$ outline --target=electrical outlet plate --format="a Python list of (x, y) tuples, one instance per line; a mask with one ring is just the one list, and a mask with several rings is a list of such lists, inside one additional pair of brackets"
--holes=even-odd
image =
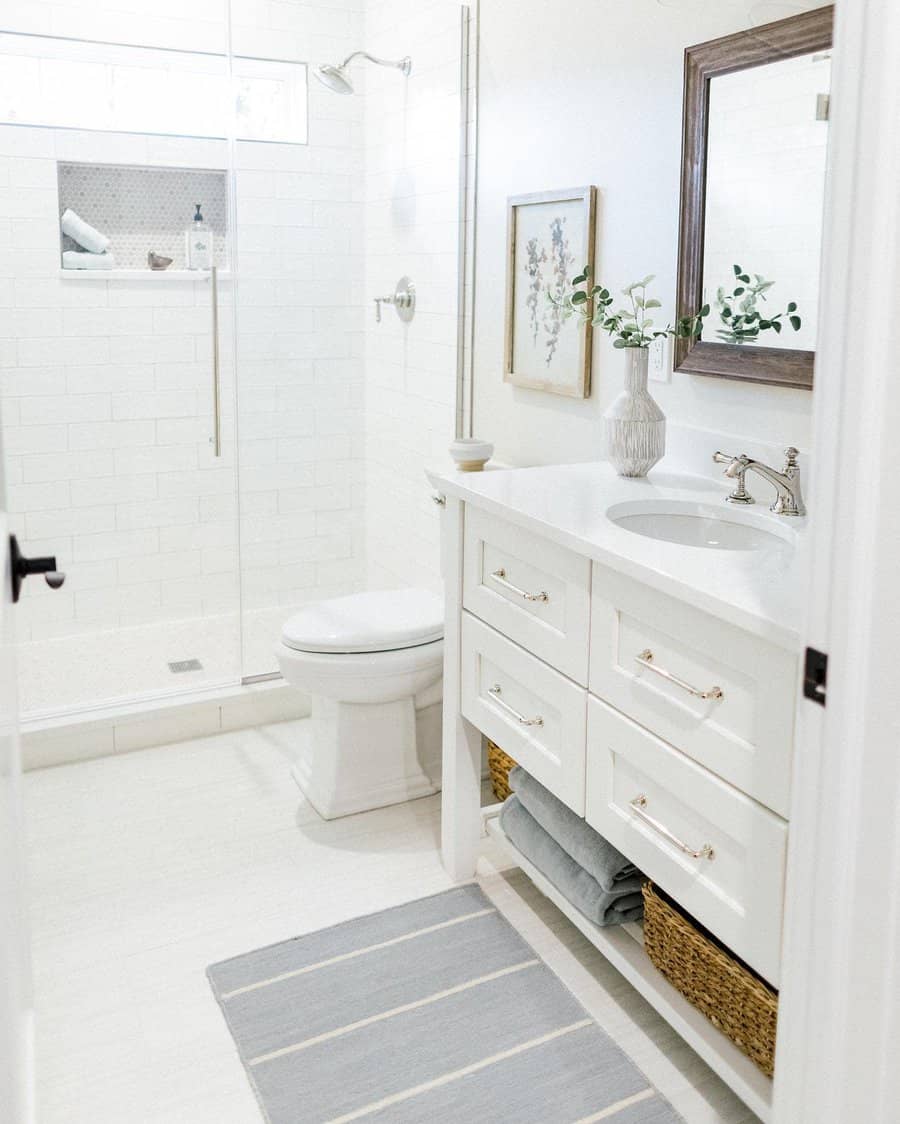
[(654, 340), (649, 348), (648, 367), (648, 378), (653, 381), (666, 383), (670, 382), (672, 373), (671, 360), (670, 339), (666, 337), (661, 337)]

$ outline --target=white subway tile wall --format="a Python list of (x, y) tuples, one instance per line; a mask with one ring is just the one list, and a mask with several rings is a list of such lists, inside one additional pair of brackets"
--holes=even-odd
[[(367, 584), (371, 587), (426, 586), (440, 592), (439, 518), (424, 477), (425, 466), (444, 463), (455, 431), (457, 365), (461, 104), (461, 6), (446, 0), (370, 0), (366, 15), (367, 45), (373, 53), (394, 59), (408, 53), (414, 62), (408, 82), (398, 82), (394, 72), (372, 69), (366, 74), (365, 121), (366, 159), (366, 357), (365, 484)], [(414, 321), (406, 326), (387, 308), (380, 324), (375, 322), (373, 297), (390, 293), (404, 273), (416, 283), (417, 305)], [(468, 79), (474, 83), (474, 57)], [(474, 16), (470, 42), (475, 41)]]
[[(69, 577), (60, 591), (27, 582), (17, 623), (23, 646), (23, 707), (28, 713), (49, 712), (274, 671), (274, 642), (285, 617), (307, 601), (373, 587), (439, 584), (438, 522), (421, 469), (444, 456), (455, 425), (459, 147), (459, 4), (361, 0), (232, 0), (234, 51), (310, 62), (338, 61), (354, 49), (414, 57), (413, 78), (362, 66), (354, 75), (357, 97), (339, 97), (310, 81), (308, 145), (236, 144), (234, 280), (220, 282), (224, 444), (222, 459), (213, 458), (209, 283), (59, 279), (57, 162), (71, 161), (205, 169), (229, 166), (223, 142), (0, 126), (0, 390), (13, 526), (26, 553), (55, 553)], [(4, 13), (7, 28), (214, 51), (224, 47), (220, 0), (186, 6), (163, 0), (103, 0), (73, 26), (64, 5), (34, 0)], [(406, 272), (415, 278), (420, 299), (416, 319), (406, 332), (390, 311), (376, 330), (372, 300)], [(172, 675), (167, 661), (200, 657), (204, 670)]]

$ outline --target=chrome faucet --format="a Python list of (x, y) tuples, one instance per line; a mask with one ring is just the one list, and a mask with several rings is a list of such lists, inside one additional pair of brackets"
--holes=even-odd
[(770, 507), (771, 512), (786, 516), (803, 516), (807, 512), (802, 498), (800, 468), (798, 462), (798, 449), (789, 446), (785, 451), (785, 464), (782, 473), (743, 454), (734, 456), (720, 452), (713, 453), (713, 462), (727, 465), (724, 474), (728, 478), (737, 480), (736, 488), (726, 499), (730, 503), (746, 504), (755, 502), (744, 487), (745, 474), (749, 471), (755, 472), (773, 485), (776, 490), (776, 498)]

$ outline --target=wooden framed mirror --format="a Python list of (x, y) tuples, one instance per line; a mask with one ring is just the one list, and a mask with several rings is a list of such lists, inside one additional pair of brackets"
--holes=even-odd
[(677, 317), (694, 315), (705, 303), (711, 305), (701, 340), (675, 340), (675, 371), (811, 389), (813, 376), (834, 7), (827, 6), (692, 47), (685, 50), (681, 196), (677, 304)]

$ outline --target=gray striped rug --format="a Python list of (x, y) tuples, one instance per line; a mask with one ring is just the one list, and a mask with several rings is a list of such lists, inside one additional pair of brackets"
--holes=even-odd
[(339, 1124), (359, 1120), (396, 1124), (487, 1122), (491, 1124), (674, 1124), (681, 1119), (473, 883), (424, 899), (242, 955), (208, 968), (208, 975), (266, 1119), (272, 1124)]

